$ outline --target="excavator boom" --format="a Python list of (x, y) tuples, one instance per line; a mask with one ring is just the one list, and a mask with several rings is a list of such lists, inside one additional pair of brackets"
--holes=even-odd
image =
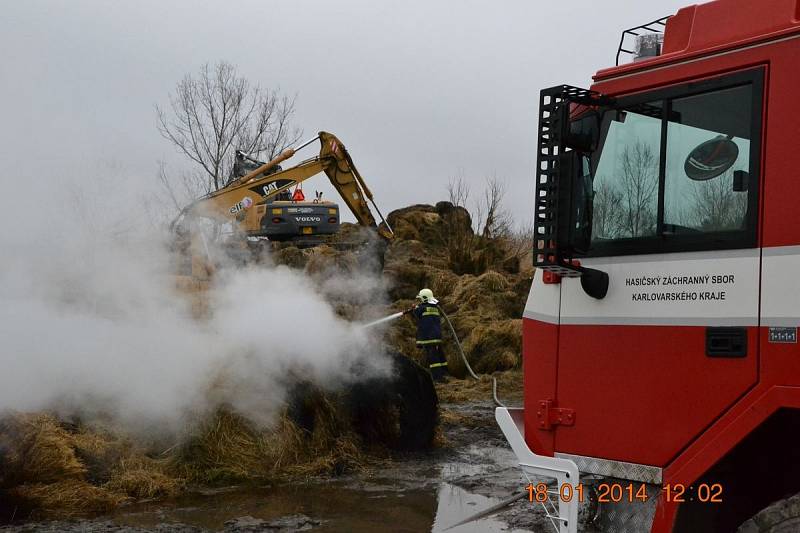
[(354, 164), (344, 145), (332, 134), (325, 132), (319, 132), (319, 137), (322, 144), (320, 159), (326, 158), (330, 163), (324, 167), (324, 171), (332, 184), (337, 190), (359, 223), (364, 226), (377, 227), (376, 221), (365, 200), (369, 199), (381, 219), (391, 233), (391, 230), (375, 204), (372, 194)]

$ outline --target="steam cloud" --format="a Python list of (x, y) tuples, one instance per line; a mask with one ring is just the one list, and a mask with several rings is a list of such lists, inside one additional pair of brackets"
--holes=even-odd
[(101, 412), (134, 427), (176, 427), (190, 414), (226, 402), (258, 423), (269, 424), (285, 398), (288, 378), (293, 375), (311, 379), (321, 386), (336, 387), (360, 376), (387, 372), (387, 364), (362, 331), (338, 317), (320, 292), (379, 287), (374, 280), (328, 279), (320, 290), (305, 276), (283, 267), (230, 269), (222, 271), (209, 295), (212, 318), (202, 322), (192, 318), (187, 300), (175, 292), (171, 257), (164, 244), (167, 238), (144, 209), (134, 179), (107, 178), (56, 189), (37, 197), (36, 210), (3, 209), (1, 243), (6, 255), (0, 270), (0, 411), (56, 409), (65, 414)]

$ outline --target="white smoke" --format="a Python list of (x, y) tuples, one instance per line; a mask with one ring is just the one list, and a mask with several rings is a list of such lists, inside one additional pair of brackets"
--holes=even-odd
[[(224, 269), (217, 277), (208, 297), (211, 312), (208, 320), (193, 319), (188, 300), (174, 289), (173, 260), (165, 245), (168, 236), (156, 226), (142, 206), (139, 187), (133, 180), (114, 177), (63, 186), (50, 184), (29, 210), (8, 204), (0, 213), (4, 229), (0, 243), (6, 255), (0, 267), (0, 411), (56, 409), (64, 414), (101, 412), (136, 427), (175, 426), (187, 417), (224, 401), (259, 423), (269, 423), (284, 401), (291, 376), (299, 376), (325, 387), (337, 387), (355, 378), (387, 372), (388, 364), (362, 330), (337, 317), (331, 306), (306, 277), (285, 267)], [(373, 279), (363, 278), (362, 286), (379, 288)], [(360, 280), (349, 277), (347, 288), (357, 286)], [(334, 276), (324, 283), (329, 288), (337, 284)]]

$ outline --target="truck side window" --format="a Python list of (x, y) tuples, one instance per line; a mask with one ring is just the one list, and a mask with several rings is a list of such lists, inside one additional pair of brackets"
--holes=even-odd
[(726, 231), (746, 229), (747, 193), (741, 186), (735, 187), (734, 176), (737, 171), (747, 173), (750, 169), (751, 109), (751, 85), (727, 89), (671, 100), (667, 129), (667, 146), (664, 209), (664, 229), (665, 233)]
[[(616, 113), (610, 121), (594, 175), (593, 238), (603, 240), (655, 236), (658, 199), (658, 185), (660, 154), (661, 119), (630, 111)], [(661, 107), (660, 101), (647, 104), (655, 108)]]

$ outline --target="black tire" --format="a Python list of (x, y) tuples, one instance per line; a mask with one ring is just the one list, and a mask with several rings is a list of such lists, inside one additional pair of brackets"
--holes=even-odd
[(746, 521), (737, 529), (737, 533), (794, 533), (800, 531), (800, 493), (788, 498), (775, 502), (759, 512), (754, 516)]
[(352, 387), (350, 395), (354, 426), (367, 443), (381, 444), (395, 450), (413, 451), (426, 449), (432, 446), (438, 419), (438, 399), (430, 373), (411, 359), (399, 353), (391, 353), (395, 373), (389, 378), (372, 379)]

